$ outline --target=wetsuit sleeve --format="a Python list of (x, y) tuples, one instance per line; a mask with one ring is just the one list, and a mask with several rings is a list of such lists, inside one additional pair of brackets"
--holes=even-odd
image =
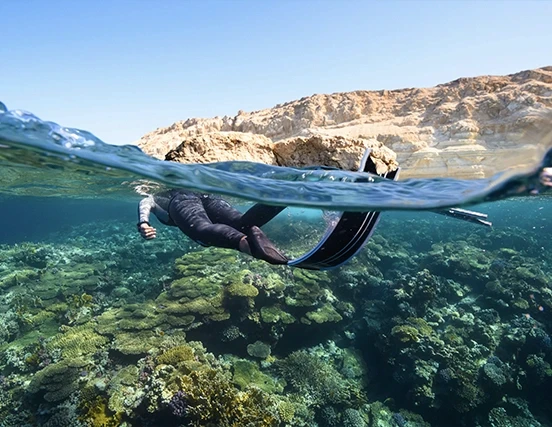
[(150, 214), (152, 210), (155, 206), (155, 201), (153, 196), (149, 196), (141, 200), (139, 204), (138, 211), (138, 224), (145, 223), (149, 224), (149, 220)]

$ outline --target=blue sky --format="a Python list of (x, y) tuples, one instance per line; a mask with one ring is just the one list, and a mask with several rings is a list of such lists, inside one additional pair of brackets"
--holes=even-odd
[(3, 38), (0, 48), (0, 98), (9, 108), (31, 111), (43, 119), (88, 130), (110, 144), (131, 143), (148, 131), (191, 117), (233, 115), (239, 110), (252, 111), (317, 93), (433, 86), (461, 77), (488, 74), (505, 74), (552, 64), (552, 1), (465, 1), (273, 0), (258, 1), (236, 0), (114, 0), (107, 2), (84, 0), (1, 0), (0, 16)]

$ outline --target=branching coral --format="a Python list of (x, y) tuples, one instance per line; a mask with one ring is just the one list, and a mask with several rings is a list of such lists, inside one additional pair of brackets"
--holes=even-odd
[(292, 353), (281, 361), (279, 361), (277, 365), (283, 377), (292, 387), (296, 391), (304, 395), (307, 400), (316, 406), (322, 406), (330, 404), (340, 404), (348, 406), (356, 406), (364, 400), (364, 396), (356, 383), (343, 377), (333, 366), (323, 361), (318, 357), (303, 350), (300, 350)]
[(121, 425), (122, 418), (122, 414), (111, 411), (108, 407), (107, 400), (101, 396), (95, 396), (92, 400), (81, 402), (80, 409), (82, 413), (80, 419), (88, 423), (93, 426), (110, 427), (117, 427)]
[(278, 426), (279, 421), (277, 402), (267, 394), (255, 387), (249, 388), (245, 391), (238, 391), (224, 373), (216, 369), (206, 369), (192, 372), (188, 375), (180, 378), (180, 390), (184, 400), (186, 411), (186, 417), (192, 426), (207, 426), (236, 427), (249, 425), (263, 427)]
[(180, 345), (169, 349), (162, 354), (157, 358), (157, 362), (161, 364), (168, 364), (173, 366), (178, 367), (180, 363), (189, 361), (194, 360), (194, 351), (192, 347), (188, 345)]

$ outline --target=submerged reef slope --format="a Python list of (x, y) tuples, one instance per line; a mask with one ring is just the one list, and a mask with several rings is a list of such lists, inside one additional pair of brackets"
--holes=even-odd
[[(546, 235), (522, 229), (484, 230), (468, 225), (450, 229), (425, 219), (399, 220), (386, 219), (363, 251), (343, 268), (326, 272), (314, 272), (267, 264), (233, 251), (199, 247), (171, 230), (160, 230), (157, 240), (145, 242), (124, 224), (116, 222), (78, 226), (64, 236), (53, 236), (47, 242), (0, 246), (0, 426), (32, 426), (390, 426), (544, 426), (552, 423), (552, 412), (546, 400), (552, 383), (552, 260)], [(301, 253), (313, 242), (298, 237), (311, 234), (313, 225), (305, 222), (289, 230), (277, 244), (293, 242), (288, 252)]]
[(137, 143), (146, 153), (158, 158), (186, 163), (231, 160), (245, 160), (284, 166), (323, 165), (355, 170), (366, 146), (373, 147), (380, 157), (394, 151), (402, 168), (401, 178), (425, 178), (444, 177), (473, 179), (487, 177), (515, 166), (526, 167), (541, 160), (545, 149), (552, 147), (552, 138), (550, 126), (552, 111), (552, 67), (548, 66), (504, 76), (485, 76), (462, 78), (430, 88), (410, 88), (394, 90), (367, 91), (361, 90), (346, 93), (318, 94), (277, 105), (272, 108), (250, 112), (239, 111), (235, 116), (216, 117), (208, 119), (190, 118), (153, 131), (143, 136)]

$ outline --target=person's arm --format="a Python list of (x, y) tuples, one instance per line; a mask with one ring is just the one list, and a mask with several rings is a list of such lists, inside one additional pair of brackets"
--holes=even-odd
[(140, 201), (138, 209), (138, 220), (137, 227), (139, 232), (143, 238), (148, 240), (156, 238), (156, 229), (151, 226), (149, 222), (149, 219), (151, 211), (155, 205), (155, 201), (153, 196), (149, 196)]

